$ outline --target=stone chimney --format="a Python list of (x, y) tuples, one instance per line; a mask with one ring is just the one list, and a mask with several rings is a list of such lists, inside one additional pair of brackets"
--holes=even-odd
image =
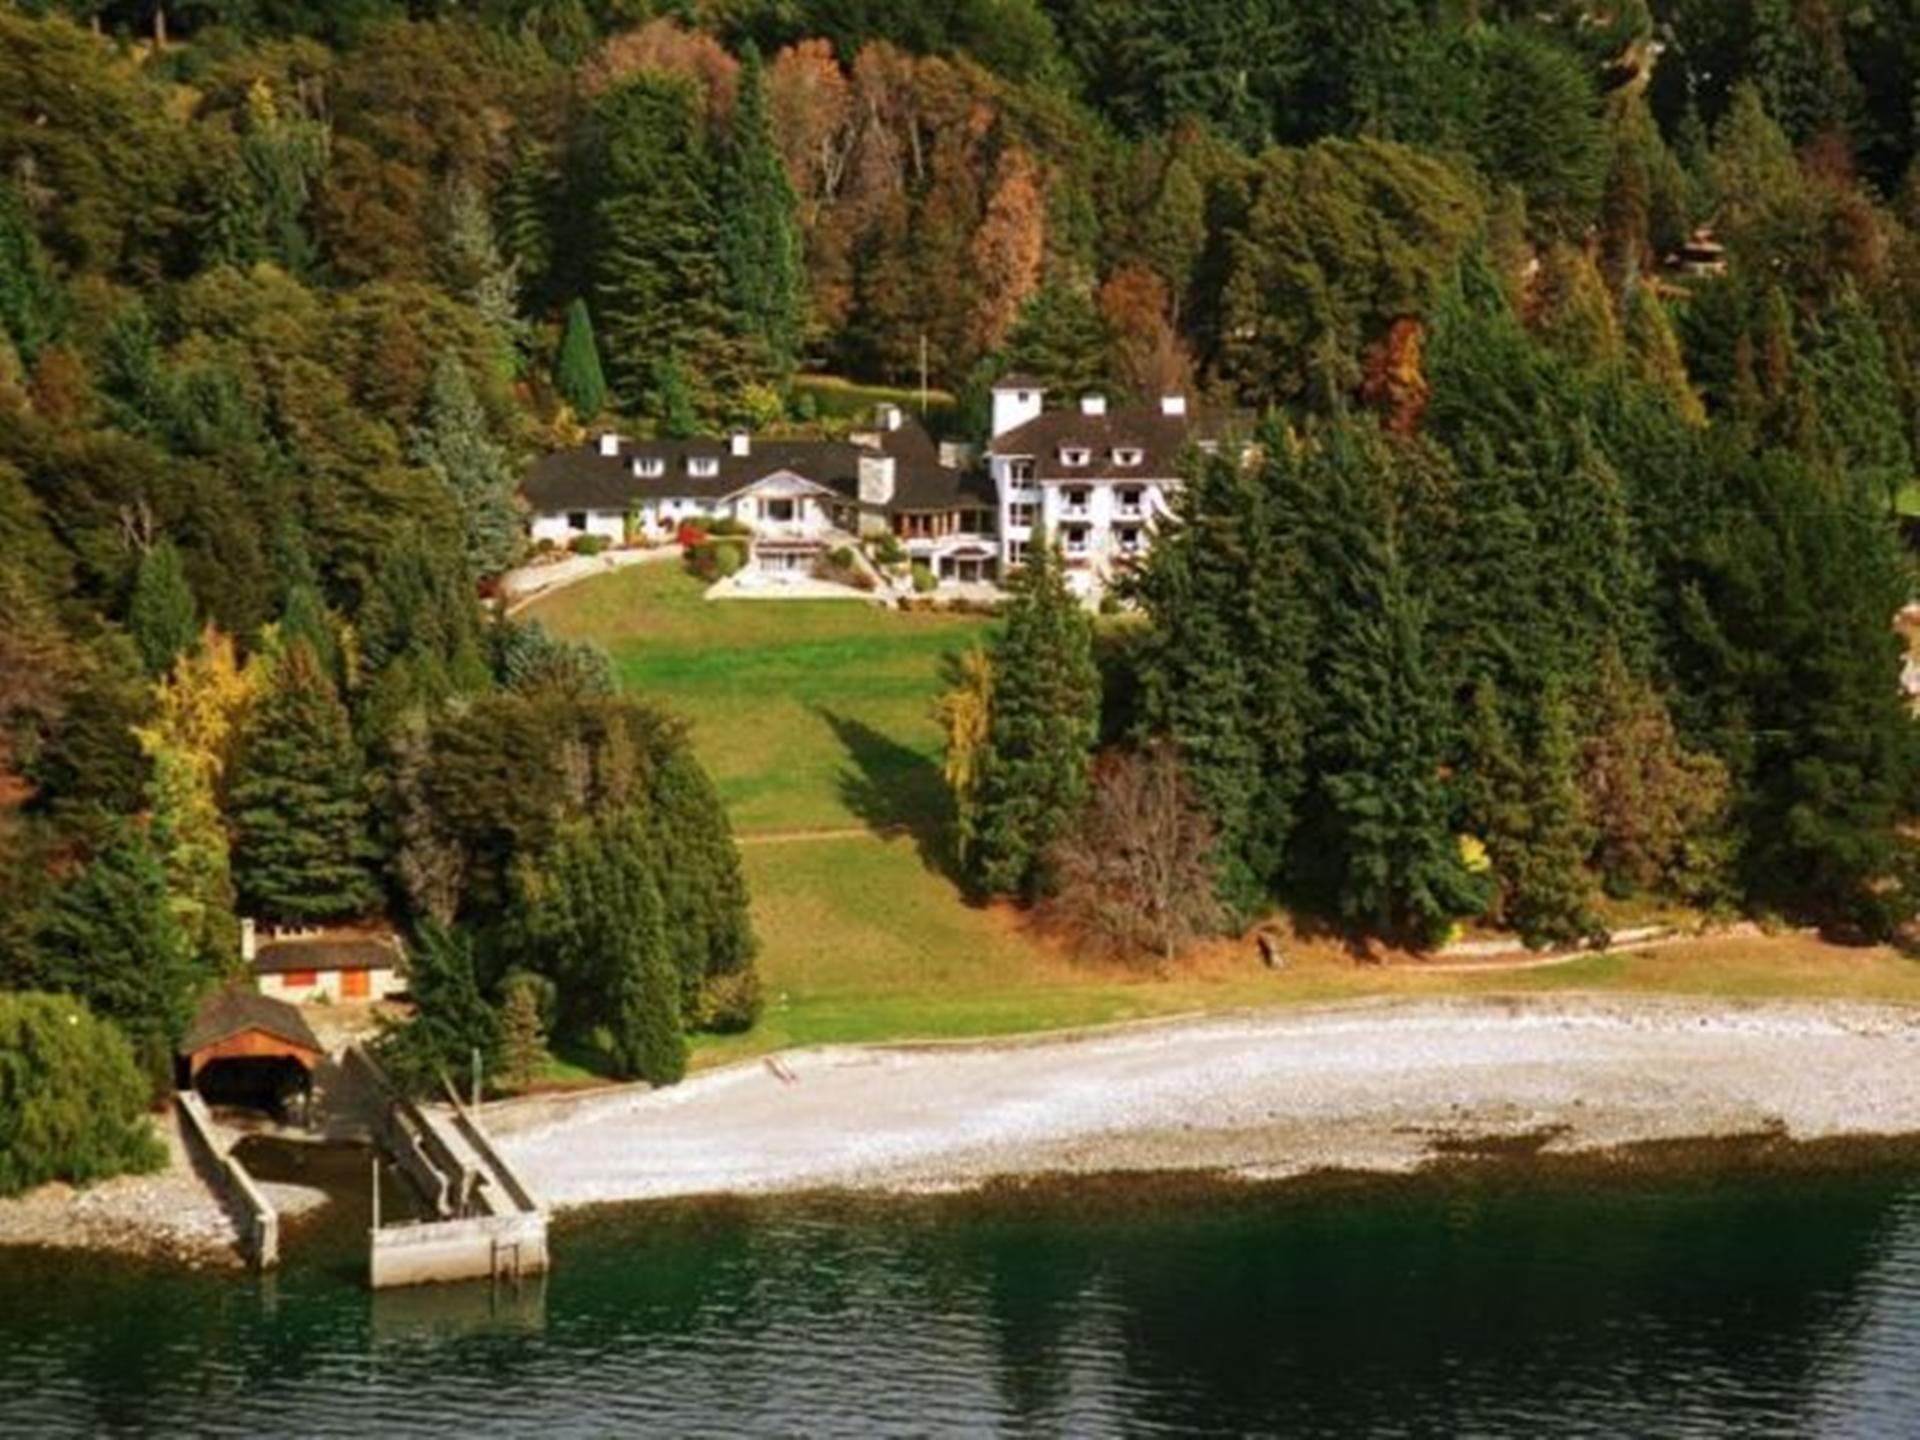
[(1009, 377), (996, 383), (992, 388), (992, 436), (997, 438), (1037, 418), (1042, 413), (1045, 388), (1032, 381)]
[(885, 403), (878, 406), (878, 419), (883, 430), (890, 432), (899, 430), (903, 422), (903, 413), (899, 405)]
[(1104, 394), (1094, 393), (1089, 393), (1082, 396), (1080, 400), (1080, 406), (1082, 414), (1089, 417), (1101, 417), (1107, 414), (1107, 402)]
[(1163, 416), (1172, 417), (1184, 417), (1187, 413), (1187, 400), (1183, 394), (1168, 394), (1161, 397), (1161, 412)]
[(896, 471), (895, 460), (892, 456), (862, 455), (858, 461), (858, 487), (861, 504), (871, 507), (884, 507), (892, 502), (896, 487)]
[(737, 429), (730, 433), (730, 454), (735, 457), (747, 457), (751, 452), (751, 436), (745, 429)]

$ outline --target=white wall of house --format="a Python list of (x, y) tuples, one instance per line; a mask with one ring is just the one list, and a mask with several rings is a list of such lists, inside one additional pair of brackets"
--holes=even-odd
[(535, 541), (548, 540), (560, 545), (565, 545), (584, 535), (601, 536), (616, 544), (625, 540), (626, 512), (617, 510), (583, 510), (579, 511), (541, 513), (534, 516), (530, 524), (530, 536)]
[[(328, 1002), (341, 1003), (344, 997), (343, 971), (318, 969), (311, 972), (312, 984), (289, 982), (305, 978), (301, 972), (270, 972), (257, 975), (257, 988), (262, 995), (296, 1004)], [(405, 984), (397, 969), (380, 968), (368, 970), (368, 1001), (386, 999), (405, 990)]]

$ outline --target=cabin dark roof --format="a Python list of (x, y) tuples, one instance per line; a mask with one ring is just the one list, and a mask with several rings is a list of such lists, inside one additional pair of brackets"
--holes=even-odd
[(1049, 388), (1045, 381), (1027, 373), (1017, 372), (996, 378), (992, 383), (991, 390), (1045, 390)]
[[(858, 499), (860, 459), (878, 453), (894, 457), (896, 493), (890, 509), (937, 509), (952, 505), (992, 503), (992, 493), (983, 475), (941, 466), (938, 447), (919, 420), (907, 415), (894, 430), (876, 430), (861, 438), (869, 442), (795, 439), (752, 440), (748, 455), (735, 456), (726, 440), (622, 441), (618, 457), (601, 455), (597, 441), (536, 459), (522, 485), (522, 493), (534, 511), (549, 514), (576, 510), (625, 511), (637, 502), (653, 499), (720, 500), (775, 474), (791, 473), (851, 500)], [(687, 461), (698, 456), (718, 462), (715, 475), (691, 475)], [(631, 468), (635, 459), (659, 460), (661, 474), (637, 477)]]
[(299, 937), (270, 940), (258, 946), (252, 970), (259, 974), (305, 971), (389, 969), (399, 966), (400, 956), (392, 944), (378, 938), (348, 935), (324, 935), (308, 938)]
[[(994, 439), (989, 449), (996, 456), (1033, 457), (1036, 477), (1042, 481), (1157, 480), (1177, 477), (1187, 445), (1216, 441), (1230, 434), (1251, 435), (1252, 417), (1248, 412), (1220, 410), (1170, 416), (1157, 407), (1130, 407), (1090, 416), (1078, 408), (1048, 411)], [(1060, 459), (1063, 449), (1088, 449), (1089, 464), (1069, 467)], [(1136, 449), (1143, 453), (1138, 465), (1121, 465), (1115, 461), (1115, 451)]]
[(180, 1044), (181, 1053), (190, 1055), (237, 1035), (256, 1029), (288, 1044), (321, 1055), (326, 1051), (296, 1006), (237, 986), (220, 990), (204, 1004)]

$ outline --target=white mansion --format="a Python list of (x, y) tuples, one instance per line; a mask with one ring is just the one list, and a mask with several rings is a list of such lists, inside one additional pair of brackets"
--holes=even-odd
[(1229, 426), (1245, 424), (1236, 414), (1192, 418), (1182, 397), (1166, 397), (1157, 406), (1110, 410), (1101, 396), (1086, 396), (1074, 410), (1045, 411), (1042, 385), (1011, 376), (993, 388), (992, 436), (984, 472), (969, 447), (935, 443), (920, 422), (891, 405), (880, 407), (876, 428), (838, 440), (759, 439), (739, 431), (724, 439), (630, 441), (610, 432), (585, 445), (539, 458), (522, 484), (533, 540), (567, 544), (585, 535), (615, 543), (665, 543), (689, 520), (728, 518), (751, 526), (750, 563), (763, 572), (805, 572), (833, 548), (889, 533), (942, 584), (995, 582), (1024, 562), (1027, 547), (1042, 528), (1061, 545), (1075, 593), (1096, 599), (1118, 568), (1143, 553), (1179, 479), (1182, 458), (1190, 443), (1211, 450)]

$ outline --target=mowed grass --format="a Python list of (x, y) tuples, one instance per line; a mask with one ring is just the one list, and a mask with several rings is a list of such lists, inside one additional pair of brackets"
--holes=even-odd
[(1588, 956), (1549, 968), (1446, 972), (1404, 955), (1366, 966), (1335, 940), (1289, 941), (1287, 969), (1265, 971), (1248, 942), (1220, 942), (1166, 972), (1077, 959), (1009, 906), (971, 906), (947, 873), (941, 848), (946, 813), (935, 708), (947, 659), (989, 633), (982, 619), (896, 614), (852, 601), (705, 601), (699, 585), (666, 562), (614, 572), (543, 600), (530, 611), (561, 634), (598, 640), (611, 651), (623, 684), (687, 718), (696, 749), (718, 783), (742, 843), (768, 999), (762, 1023), (746, 1036), (702, 1038), (695, 1057), (700, 1065), (805, 1044), (995, 1036), (1166, 1016), (1373, 997), (1567, 991), (1621, 991), (1748, 998), (1792, 996), (1920, 1002), (1920, 962), (1886, 947), (1846, 948), (1801, 935), (1693, 942), (1648, 952)]
[(611, 651), (622, 686), (659, 702), (690, 721), (697, 751), (717, 783), (737, 831), (745, 837), (767, 832), (939, 825), (945, 812), (940, 733), (934, 710), (947, 660), (986, 635), (988, 622), (978, 618), (892, 613), (856, 600), (704, 600), (702, 587), (671, 563), (633, 567), (558, 593), (529, 611), (560, 634), (595, 639)]

